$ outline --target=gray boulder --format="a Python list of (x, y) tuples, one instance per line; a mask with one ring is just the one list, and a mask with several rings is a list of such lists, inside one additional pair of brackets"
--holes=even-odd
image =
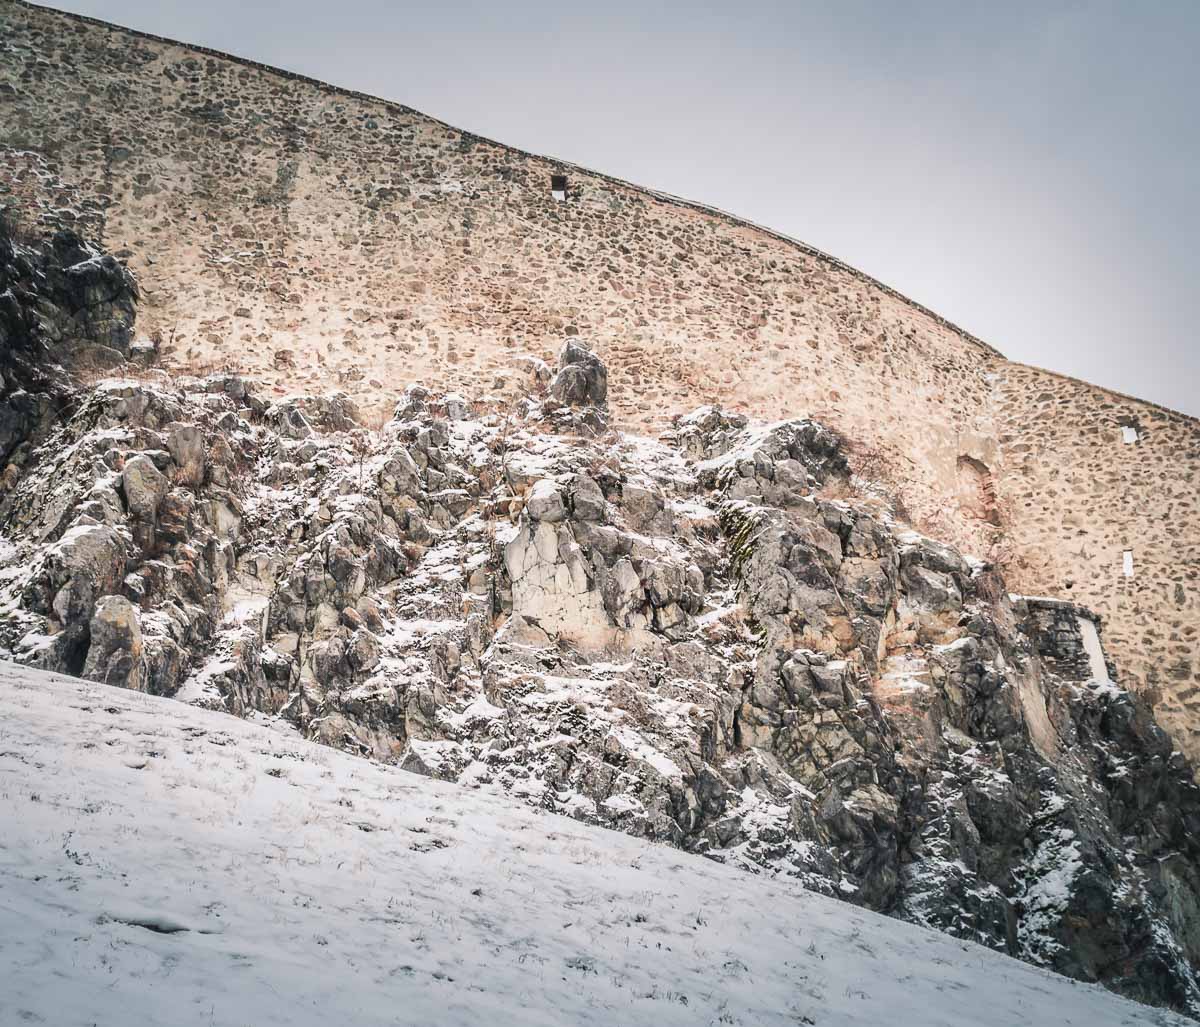
[(556, 482), (550, 479), (542, 479), (535, 483), (528, 494), (526, 504), (530, 517), (536, 521), (555, 523), (562, 521), (566, 515), (566, 509), (561, 490)]
[(95, 681), (144, 691), (144, 675), (142, 661), (142, 636), (137, 610), (128, 600), (121, 596), (107, 595), (99, 600), (90, 621), (90, 641), (82, 676)]
[(205, 447), (203, 434), (198, 426), (191, 424), (181, 424), (172, 428), (167, 437), (167, 447), (176, 466), (176, 480), (181, 484), (196, 487), (203, 483), (205, 467)]
[(122, 471), (122, 483), (128, 508), (133, 517), (141, 521), (153, 523), (159, 506), (170, 487), (169, 481), (158, 469), (151, 458), (144, 454), (138, 454), (127, 460)]
[(598, 356), (574, 340), (568, 340), (560, 354), (559, 369), (550, 383), (550, 394), (561, 403), (571, 406), (592, 405), (598, 406), (606, 404), (607, 392), (607, 368)]

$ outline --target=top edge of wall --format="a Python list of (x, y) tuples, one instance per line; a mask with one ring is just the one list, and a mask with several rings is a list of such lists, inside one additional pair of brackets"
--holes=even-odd
[(1195, 416), (1162, 404), (1126, 393), (1070, 375), (1039, 366), (1005, 358), (1005, 365), (1016, 369), (1033, 371), (1068, 383), (1084, 386), (1090, 390), (1121, 400), (1134, 403), (1182, 420), (1200, 424), (1200, 417)]
[(591, 176), (671, 205), (687, 208), (743, 228), (748, 228), (785, 243), (873, 286), (913, 308), (990, 356), (1006, 359), (1000, 351), (922, 304), (836, 257), (798, 239), (712, 206), (624, 180), (617, 177), (560, 159), (530, 152), (459, 128), (401, 103), (323, 81), (304, 74), (268, 65), (253, 59), (123, 26), (97, 18), (23, 0), (8, 0), (14, 5), (164, 44), (238, 64), (286, 79), (311, 85), (325, 92), (364, 100), (419, 117), (469, 139), (523, 156)]

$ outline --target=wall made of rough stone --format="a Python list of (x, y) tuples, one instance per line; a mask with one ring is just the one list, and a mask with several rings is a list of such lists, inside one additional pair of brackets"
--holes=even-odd
[[(10, 147), (10, 167), (23, 165), (13, 148), (42, 154), (78, 204), (102, 210), (102, 243), (127, 258), (143, 285), (142, 331), (160, 335), (171, 359), (190, 366), (230, 364), (290, 391), (337, 382), (367, 408), (384, 409), (414, 378), (479, 396), (516, 375), (516, 353), (552, 358), (566, 333), (577, 330), (610, 364), (612, 406), (624, 427), (663, 428), (672, 414), (714, 401), (758, 416), (821, 413), (853, 437), (886, 448), (912, 480), (916, 510), (938, 511), (944, 491), (954, 487), (961, 448), (990, 461), (986, 371), (995, 352), (858, 272), (773, 233), (608, 178), (478, 139), (403, 107), (55, 12), (11, 3), (4, 5), (0, 78), (0, 144)], [(551, 198), (550, 175), (564, 170), (570, 180), (567, 204)], [(66, 205), (58, 189), (34, 212), (52, 221)], [(986, 543), (967, 517), (960, 540), (976, 549)]]
[[(9, 0), (0, 0), (0, 197), (45, 226), (77, 220), (109, 250), (127, 259), (143, 286), (139, 331), (160, 338), (167, 360), (191, 368), (228, 366), (264, 379), (277, 393), (343, 387), (366, 409), (385, 410), (412, 380), (473, 395), (505, 394), (526, 381), (518, 356), (552, 358), (566, 335), (579, 333), (610, 365), (610, 401), (620, 427), (657, 431), (676, 414), (710, 401), (762, 418), (815, 415), (880, 455), (917, 520), (966, 549), (987, 553), (1000, 526), (1018, 546), (1018, 589), (1088, 602), (1105, 614), (1105, 638), (1137, 681), (1161, 687), (1178, 732), (1191, 738), (1189, 681), (1195, 681), (1195, 541), (1200, 535), (1194, 499), (1195, 422), (1174, 414), (1155, 420), (1139, 454), (1154, 453), (1153, 470), (1107, 445), (1108, 394), (1007, 363), (994, 350), (881, 284), (810, 247), (705, 208), (472, 136), (404, 107), (239, 60)], [(1138, 577), (1112, 582), (1112, 552), (1137, 533)], [(551, 198), (550, 175), (568, 175), (568, 202)]]
[[(1008, 533), (1013, 549), (1008, 582), (1018, 590), (1065, 597), (1094, 609), (1103, 618), (1105, 646), (1121, 671), (1123, 683), (1137, 687), (1154, 700), (1159, 717), (1181, 747), (1193, 755), (1200, 753), (1200, 456), (1200, 420), (1023, 364), (1007, 364), (997, 377), (995, 399), (1002, 456), (999, 486), (1009, 512)], [(1133, 577), (1124, 575), (1124, 550), (1133, 550)], [(1137, 442), (1123, 442), (1122, 426), (1136, 429)]]

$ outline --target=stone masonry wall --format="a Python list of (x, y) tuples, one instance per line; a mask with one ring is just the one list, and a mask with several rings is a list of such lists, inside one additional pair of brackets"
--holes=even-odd
[[(230, 367), (262, 379), (279, 394), (337, 385), (368, 410), (385, 411), (412, 380), (473, 395), (505, 394), (524, 372), (520, 357), (552, 358), (564, 336), (579, 333), (610, 366), (610, 404), (620, 427), (658, 431), (676, 414), (710, 402), (757, 417), (816, 416), (877, 454), (903, 488), (910, 514), (966, 549), (986, 555), (1004, 531), (1024, 560), (1017, 586), (1094, 605), (1105, 614), (1105, 635), (1122, 665), (1180, 709), (1195, 679), (1194, 632), (1184, 637), (1194, 598), (1195, 552), (1200, 520), (1185, 495), (1195, 466), (1194, 422), (1178, 416), (1157, 430), (1167, 487), (1138, 475), (1128, 502), (1089, 496), (1086, 511), (1063, 485), (1094, 457), (1074, 417), (1097, 418), (1109, 394), (1054, 378), (1072, 397), (1061, 423), (1037, 405), (1039, 372), (1010, 365), (994, 350), (876, 281), (805, 245), (709, 209), (467, 134), (407, 108), (241, 60), (10, 0), (0, 0), (0, 200), (43, 226), (71, 221), (129, 262), (141, 284), (140, 331), (159, 340), (167, 363), (190, 369)], [(1140, 535), (1134, 583), (1109, 580), (1110, 551), (1080, 547), (1063, 525), (1083, 517), (1106, 539)], [(1173, 532), (1149, 529), (1154, 500), (1175, 491)], [(1022, 450), (1028, 419), (1037, 420), (1037, 458)], [(551, 197), (551, 174), (568, 177), (567, 202)], [(1135, 600), (1116, 597), (1129, 587), (1146, 590)], [(1185, 607), (1175, 606), (1175, 584), (1185, 588)]]
[[(1094, 609), (1103, 619), (1105, 644), (1127, 683), (1153, 700), (1157, 715), (1184, 751), (1194, 756), (1200, 749), (1200, 477), (1200, 420), (1036, 368), (1008, 363), (996, 380), (996, 406), (1002, 456), (999, 488), (1012, 512), (1008, 532), (1015, 553), (1007, 578), (1018, 589), (1068, 598)], [(1124, 551), (1131, 550), (1133, 575), (1125, 576)], [(1137, 439), (1125, 442), (1125, 427), (1133, 429)]]
[[(565, 335), (577, 330), (612, 368), (610, 400), (623, 425), (662, 429), (673, 414), (712, 400), (763, 417), (799, 410), (824, 415), (852, 437), (887, 449), (914, 480), (913, 500), (934, 512), (955, 481), (961, 446), (985, 462), (993, 459), (986, 408), (993, 351), (851, 268), (760, 229), (607, 178), (478, 139), (408, 109), (55, 12), (10, 2), (4, 4), (0, 80), (0, 145), (43, 155), (71, 195), (57, 188), (39, 212), (51, 220), (73, 205), (103, 212), (102, 241), (111, 253), (126, 254), (142, 285), (141, 329), (161, 337), (169, 358), (188, 367), (229, 364), (288, 390), (334, 380), (366, 408), (387, 409), (414, 378), (480, 396), (518, 372), (517, 353), (552, 358)], [(551, 197), (550, 175), (567, 173), (570, 199), (560, 204)], [(25, 174), (27, 192), (42, 196), (40, 180)], [(10, 155), (15, 180), (30, 158)], [(975, 550), (986, 540), (967, 533)]]

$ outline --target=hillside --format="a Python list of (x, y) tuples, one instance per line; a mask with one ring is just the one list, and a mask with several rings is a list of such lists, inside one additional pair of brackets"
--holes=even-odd
[(881, 1023), (989, 1027), (1028, 1023), (1109, 1027), (1187, 1023), (978, 947), (675, 851), (368, 762), (302, 740), (278, 722), (254, 724), (170, 701), (5, 664), (0, 665), (0, 972), (0, 1022), (119, 1025), (477, 1025), (481, 1023), (677, 1025), (864, 1025)]

